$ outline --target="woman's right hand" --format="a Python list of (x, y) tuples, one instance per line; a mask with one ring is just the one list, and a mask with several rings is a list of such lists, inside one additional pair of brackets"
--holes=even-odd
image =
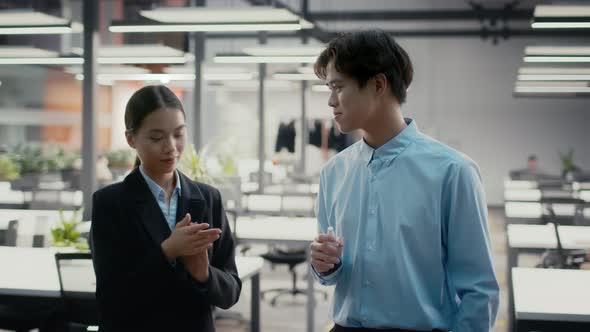
[(191, 223), (191, 216), (187, 213), (184, 219), (176, 224), (175, 230), (172, 233), (167, 239), (162, 242), (161, 247), (166, 257), (169, 261), (173, 261), (182, 256), (190, 256), (195, 255), (207, 250), (213, 242), (220, 238), (221, 230), (217, 228), (208, 229), (209, 225), (205, 223)]

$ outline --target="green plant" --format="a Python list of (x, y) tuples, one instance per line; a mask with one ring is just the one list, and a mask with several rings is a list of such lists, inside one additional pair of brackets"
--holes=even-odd
[(54, 172), (64, 168), (62, 156), (66, 154), (61, 148), (53, 145), (27, 144), (21, 144), (14, 147), (11, 151), (12, 159), (16, 164), (21, 174), (34, 173), (41, 173)]
[(197, 152), (193, 144), (190, 144), (183, 154), (183, 155), (179, 163), (179, 169), (189, 177), (196, 181), (207, 183), (211, 183), (212, 179), (209, 175), (206, 168), (206, 149), (204, 149), (200, 152)]
[(18, 166), (14, 161), (11, 156), (7, 154), (2, 154), (4, 155), (0, 155), (0, 178), (11, 181), (19, 178), (20, 174)]
[(573, 161), (573, 155), (574, 151), (573, 148), (570, 148), (567, 153), (562, 153), (558, 151), (560, 158), (562, 162), (562, 168), (564, 172), (569, 172), (573, 171), (577, 168), (576, 167)]
[(237, 164), (236, 160), (232, 156), (228, 154), (223, 154), (225, 155), (219, 155), (218, 158), (219, 163), (221, 167), (222, 173), (225, 176), (235, 176), (237, 173)]
[(108, 166), (111, 168), (124, 168), (126, 169), (133, 165), (135, 158), (135, 152), (131, 149), (120, 149), (118, 150), (114, 150), (108, 151), (105, 155), (108, 161)]
[(72, 215), (69, 220), (65, 217), (62, 209), (59, 209), (59, 214), (60, 220), (58, 225), (50, 230), (52, 235), (52, 245), (59, 247), (70, 247), (72, 246), (82, 250), (89, 249), (85, 239), (80, 238), (80, 234), (76, 229), (80, 223), (82, 218), (83, 208), (73, 211)]

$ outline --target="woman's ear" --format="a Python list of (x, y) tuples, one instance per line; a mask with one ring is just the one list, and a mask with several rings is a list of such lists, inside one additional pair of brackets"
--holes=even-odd
[(125, 134), (127, 142), (130, 147), (135, 149), (135, 139), (134, 135), (131, 134), (127, 132), (125, 132)]

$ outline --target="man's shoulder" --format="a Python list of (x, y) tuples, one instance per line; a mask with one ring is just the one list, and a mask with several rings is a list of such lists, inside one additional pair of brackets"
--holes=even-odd
[(418, 137), (414, 143), (415, 145), (415, 153), (428, 159), (439, 167), (447, 168), (451, 167), (454, 168), (473, 167), (478, 168), (477, 163), (466, 154), (452, 147), (429, 136), (423, 134)]

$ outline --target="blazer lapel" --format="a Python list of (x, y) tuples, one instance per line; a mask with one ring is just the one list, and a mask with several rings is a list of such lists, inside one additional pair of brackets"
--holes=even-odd
[(140, 172), (137, 168), (126, 177), (125, 182), (127, 184), (127, 188), (131, 191), (131, 197), (135, 197), (135, 212), (141, 223), (146, 229), (155, 243), (159, 247), (164, 240), (170, 236), (171, 232), (164, 216), (157, 202)]
[(199, 188), (183, 174), (179, 171), (179, 176), (181, 183), (181, 196), (178, 202), (176, 221), (177, 222), (181, 221), (185, 217), (186, 213), (190, 213), (192, 222), (198, 222), (196, 223), (206, 222), (208, 208), (203, 195)]

